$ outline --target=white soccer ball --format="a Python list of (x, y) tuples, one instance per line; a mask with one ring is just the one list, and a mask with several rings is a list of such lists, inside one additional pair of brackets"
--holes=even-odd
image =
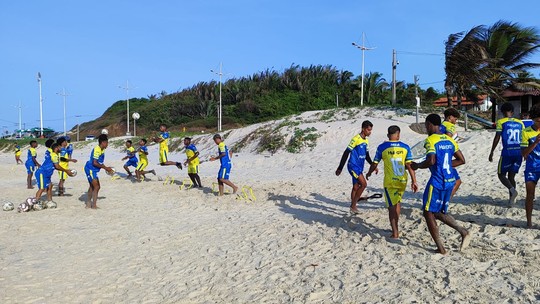
[(22, 202), (24, 203), (19, 204), (18, 208), (17, 208), (19, 213), (22, 212), (27, 212), (31, 210), (32, 206), (26, 202)]
[(41, 201), (37, 201), (34, 205), (33, 203), (32, 209), (36, 211), (39, 211), (45, 209), (45, 207)]
[(28, 197), (25, 202), (31, 207), (31, 206), (37, 202), (36, 198), (32, 197)]
[(73, 169), (70, 170), (73, 175), (74, 178), (77, 174), (77, 170)]
[(114, 167), (110, 167), (111, 169), (111, 171), (110, 172), (106, 171), (107, 174), (111, 176), (113, 176), (116, 172), (115, 168)]
[(3, 207), (3, 211), (10, 211), (14, 210), (14, 204), (11, 202), (8, 202), (4, 203)]
[(101, 134), (103, 134), (107, 135), (108, 134), (108, 130), (106, 129), (102, 129), (101, 132)]
[(53, 209), (57, 208), (57, 203), (53, 201), (47, 201), (45, 205), (47, 209)]
[(140, 114), (136, 112), (132, 114), (132, 118), (135, 120), (138, 120), (140, 118)]

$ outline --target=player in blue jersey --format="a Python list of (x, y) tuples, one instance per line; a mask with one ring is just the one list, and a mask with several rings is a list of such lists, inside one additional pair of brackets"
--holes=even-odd
[(377, 167), (380, 161), (384, 161), (384, 183), (383, 181), (385, 202), (389, 212), (389, 216), (392, 232), (391, 238), (399, 238), (398, 224), (400, 213), (401, 200), (407, 185), (408, 176), (407, 170), (411, 176), (411, 188), (413, 192), (417, 192), (418, 188), (415, 174), (410, 165), (412, 161), (410, 147), (406, 144), (400, 141), (400, 130), (399, 126), (393, 125), (388, 128), (388, 140), (378, 146), (375, 156), (366, 176), (367, 181)]
[(72, 158), (72, 156), (74, 149), (72, 142), (71, 144), (71, 139), (69, 135), (67, 135), (65, 136), (67, 143), (66, 151), (67, 153), (69, 158)]
[(109, 174), (113, 172), (112, 169), (104, 164), (105, 154), (104, 155), (105, 150), (108, 146), (108, 138), (106, 134), (101, 134), (98, 138), (98, 145), (92, 149), (89, 160), (87, 162), (84, 169), (87, 179), (89, 183), (89, 187), (86, 200), (86, 208), (97, 209), (97, 203), (98, 195), (100, 188), (100, 182), (98, 177), (98, 173), (102, 168)]
[(136, 168), (138, 167), (138, 162), (135, 149), (132, 145), (132, 141), (131, 140), (127, 140), (125, 144), (126, 146), (126, 151), (127, 155), (121, 159), (124, 160), (128, 160), (124, 165), (123, 167), (126, 171), (128, 174), (126, 178), (130, 178), (133, 176), (130, 170), (129, 169), (130, 165)]
[[(457, 121), (460, 117), (459, 111), (454, 108), (449, 108), (444, 111), (444, 120), (441, 124), (440, 133), (445, 134), (450, 137), (457, 142), (459, 138), (457, 132), (456, 127)], [(454, 174), (456, 179), (455, 185), (451, 194), (450, 201), (452, 199), (462, 183), (460, 176), (458, 172), (455, 168), (451, 168)]]
[(48, 201), (52, 201), (52, 185), (51, 178), (53, 174), (55, 169), (59, 171), (64, 172), (69, 176), (73, 176), (73, 173), (67, 169), (60, 166), (59, 162), (60, 160), (59, 154), (60, 150), (60, 145), (53, 142), (50, 147), (46, 153), (45, 159), (42, 164), (39, 168), (35, 173), (36, 180), (38, 188), (35, 198), (39, 200), (44, 191), (46, 191), (47, 199)]
[[(69, 170), (69, 162), (77, 163), (77, 159), (72, 159), (69, 155), (67, 149), (68, 144), (65, 137), (58, 138), (56, 143), (60, 146), (59, 159), (59, 163), (62, 168)], [(64, 196), (65, 192), (65, 181), (68, 176), (65, 171), (58, 171), (59, 175), (58, 194), (60, 196)]]
[(519, 171), (522, 162), (521, 147), (522, 133), (525, 128), (522, 121), (513, 117), (514, 112), (514, 108), (512, 104), (507, 102), (501, 106), (501, 111), (504, 117), (496, 122), (496, 133), (492, 145), (491, 151), (488, 158), (489, 162), (493, 162), (493, 157), (494, 151), (502, 137), (502, 149), (497, 171), (498, 177), (501, 182), (509, 191), (509, 205), (514, 204), (518, 194), (516, 186), (515, 176)]
[(232, 168), (229, 151), (222, 138), (219, 134), (215, 134), (213, 137), (215, 144), (218, 145), (218, 155), (210, 158), (210, 161), (220, 160), (220, 167), (217, 178), (218, 182), (219, 194), (221, 197), (224, 193), (224, 185), (230, 186), (233, 190), (233, 194), (237, 192), (238, 188), (236, 185), (229, 180), (231, 168)]
[(33, 189), (32, 182), (33, 175), (36, 170), (40, 167), (40, 163), (37, 160), (37, 154), (36, 149), (38, 145), (38, 144), (35, 140), (31, 140), (33, 141), (30, 141), (30, 147), (28, 150), (27, 155), (27, 159), (25, 163), (25, 166), (27, 170), (27, 188), (29, 189)]
[(540, 104), (536, 104), (531, 109), (529, 113), (534, 124), (524, 129), (522, 133), (522, 142), (521, 140), (522, 156), (526, 159), (525, 170), (526, 196), (526, 204), (525, 204), (527, 223), (528, 228), (532, 228), (532, 217), (533, 205), (535, 194), (535, 188), (540, 177)]
[(426, 152), (426, 159), (420, 163), (410, 163), (413, 170), (430, 168), (431, 176), (426, 186), (423, 198), (423, 214), (426, 220), (429, 231), (437, 247), (437, 252), (443, 254), (447, 254), (443, 243), (440, 237), (437, 223), (437, 219), (451, 227), (461, 234), (462, 239), (460, 250), (464, 249), (469, 245), (470, 239), (470, 233), (464, 228), (459, 225), (453, 217), (447, 214), (448, 206), (453, 188), (454, 188), (456, 179), (452, 169), (465, 163), (465, 159), (456, 142), (445, 134), (441, 134), (440, 130), (441, 122), (440, 116), (436, 114), (431, 114), (426, 117), (425, 125), (429, 136), (426, 140), (425, 144)]
[[(364, 164), (366, 160), (370, 165), (373, 163), (368, 150), (368, 137), (371, 135), (373, 124), (367, 120), (362, 123), (361, 132), (352, 138), (349, 144), (343, 153), (340, 163), (335, 173), (338, 177), (340, 175), (345, 164), (347, 161), (347, 168), (352, 178), (353, 187), (351, 193), (351, 199), (350, 212), (353, 214), (358, 214), (357, 203), (363, 192), (367, 187), (367, 182), (363, 174)], [(377, 174), (379, 169), (374, 169)]]

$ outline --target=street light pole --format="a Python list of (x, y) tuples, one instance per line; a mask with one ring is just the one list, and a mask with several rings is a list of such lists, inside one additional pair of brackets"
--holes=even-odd
[(64, 87), (62, 90), (62, 93), (57, 93), (55, 94), (59, 95), (63, 97), (63, 104), (64, 124), (64, 134), (63, 132), (64, 138), (67, 134), (66, 123), (66, 96), (69, 96), (69, 94), (66, 94)]
[(392, 105), (395, 106), (396, 104), (397, 97), (396, 96), (396, 72), (397, 66), (399, 63), (397, 60), (397, 54), (395, 49), (393, 50), (392, 69)]
[(353, 42), (352, 45), (356, 47), (362, 51), (362, 62), (361, 81), (361, 106), (363, 106), (364, 88), (364, 56), (365, 58), (364, 52), (367, 50), (372, 50), (376, 48), (371, 48), (365, 47), (364, 42), (364, 38), (365, 34), (363, 32), (362, 34), (362, 44), (361, 46), (356, 44), (357, 43)]
[(219, 75), (219, 98), (218, 117), (218, 132), (221, 132), (222, 128), (222, 74), (223, 76), (222, 69), (222, 64), (220, 61), (220, 64), (219, 73), (214, 71), (215, 70), (209, 70), (213, 73), (217, 75)]
[(129, 92), (130, 88), (129, 85), (129, 81), (126, 81), (126, 85), (127, 86), (123, 87), (119, 85), (118, 87), (122, 89), (126, 90), (126, 94), (127, 112), (127, 130), (126, 135), (128, 136), (132, 135), (130, 133), (130, 124), (129, 105)]
[(43, 136), (43, 114), (42, 103), (43, 105), (42, 92), (41, 75), (38, 71), (37, 77), (39, 88), (40, 109), (40, 137)]
[(75, 115), (75, 116), (77, 119), (77, 143), (79, 140), (79, 130), (80, 124), (79, 117), (80, 119), (81, 115)]

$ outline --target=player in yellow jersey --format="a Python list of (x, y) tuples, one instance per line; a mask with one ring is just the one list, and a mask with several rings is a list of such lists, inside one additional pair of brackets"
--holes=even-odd
[(132, 145), (132, 141), (131, 140), (127, 140), (125, 144), (126, 148), (126, 156), (121, 159), (123, 160), (121, 161), (128, 160), (124, 165), (123, 167), (126, 171), (128, 175), (125, 177), (128, 179), (132, 177), (132, 173), (129, 169), (130, 166), (137, 168), (138, 166), (138, 161), (136, 156), (135, 149)]
[(187, 137), (184, 139), (185, 151), (187, 159), (183, 164), (188, 167), (188, 174), (194, 186), (201, 188), (202, 186), (200, 178), (198, 174), (199, 172), (199, 164), (200, 162), (198, 157), (199, 153), (195, 145), (191, 143), (191, 138)]
[(143, 177), (148, 173), (152, 173), (152, 174), (156, 175), (155, 170), (144, 171), (148, 164), (148, 150), (146, 145), (147, 141), (147, 140), (143, 138), (139, 142), (139, 147), (137, 150), (139, 156), (139, 160), (138, 165), (135, 171), (137, 181), (141, 183)]
[(159, 143), (159, 161), (161, 166), (164, 166), (173, 165), (180, 169), (181, 170), (183, 165), (179, 162), (169, 161), (168, 158), (168, 143), (170, 136), (168, 130), (167, 132), (167, 127), (165, 124), (161, 124), (160, 127), (160, 133), (159, 137), (155, 137), (153, 138), (154, 142)]
[(400, 128), (394, 124), (388, 128), (388, 140), (378, 146), (375, 156), (366, 176), (367, 181), (375, 170), (381, 160), (384, 161), (384, 195), (387, 208), (389, 212), (389, 216), (392, 232), (391, 238), (399, 238), (398, 224), (400, 213), (401, 200), (407, 185), (408, 176), (406, 170), (411, 174), (411, 188), (413, 192), (418, 192), (415, 173), (411, 167), (412, 157), (410, 147), (404, 143), (400, 141)]
[(15, 158), (17, 165), (21, 164), (23, 163), (21, 159), (20, 158), (20, 157), (22, 153), (20, 146), (20, 145), (17, 144), (15, 147)]
[[(57, 143), (60, 147), (59, 158), (59, 164), (63, 169), (69, 170), (69, 162), (77, 163), (77, 160), (70, 158), (69, 154), (67, 149), (68, 143), (65, 137), (61, 137), (57, 139)], [(60, 196), (64, 196), (65, 192), (65, 181), (69, 175), (64, 171), (58, 171), (59, 175), (58, 194)]]
[[(458, 135), (456, 129), (456, 125), (457, 121), (460, 117), (460, 113), (454, 108), (449, 108), (444, 111), (444, 116), (445, 118), (441, 125), (440, 130), (441, 133), (451, 137), (454, 141), (458, 142)], [(454, 174), (456, 179), (455, 185), (453, 189), (451, 194), (450, 199), (451, 200), (459, 188), (462, 183), (460, 176), (458, 172), (455, 168), (451, 168)]]

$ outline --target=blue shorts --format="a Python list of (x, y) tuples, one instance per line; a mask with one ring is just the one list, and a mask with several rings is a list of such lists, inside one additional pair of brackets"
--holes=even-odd
[(86, 167), (84, 169), (87, 179), (89, 183), (92, 183), (93, 180), (99, 180), (98, 175), (99, 170), (93, 170)]
[(458, 171), (454, 168), (452, 168), (452, 171), (456, 181), (461, 179), (460, 178)]
[(499, 160), (498, 167), (498, 174), (503, 174), (509, 172), (514, 173), (518, 173), (522, 162), (522, 157), (523, 156), (520, 155), (516, 156), (501, 156)]
[(231, 167), (220, 167), (217, 178), (220, 179), (222, 179), (229, 180), (230, 170), (231, 172)]
[(525, 171), (525, 182), (534, 182), (536, 185), (540, 177), (540, 172), (529, 172)]
[(428, 181), (423, 197), (423, 210), (435, 213), (441, 213), (446, 214), (449, 204), (450, 197), (453, 189), (453, 187), (445, 190), (441, 190), (436, 188), (430, 183)]
[(27, 174), (32, 174), (36, 171), (36, 167), (34, 163), (33, 162), (31, 163), (26, 162), (25, 165), (25, 166), (27, 170)]
[(363, 174), (363, 169), (355, 168), (348, 168), (349, 174), (350, 174), (352, 178), (352, 182), (353, 186), (358, 183), (358, 177)]
[(127, 167), (131, 166), (136, 168), (138, 164), (138, 162), (136, 158), (131, 158), (133, 159), (130, 159), (123, 165)]
[(49, 176), (39, 170), (37, 171), (36, 172), (35, 176), (37, 183), (38, 189), (44, 189), (48, 188), (51, 183), (51, 178), (50, 174)]

